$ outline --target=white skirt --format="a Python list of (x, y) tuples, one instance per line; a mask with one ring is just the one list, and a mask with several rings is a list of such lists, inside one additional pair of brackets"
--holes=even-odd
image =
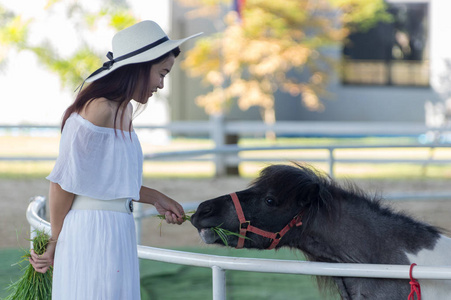
[(70, 210), (66, 216), (59, 236), (55, 253), (52, 293), (52, 300), (73, 300), (87, 299), (104, 300), (124, 299), (131, 300), (140, 299), (140, 285), (139, 266), (134, 219), (132, 214), (101, 210)]

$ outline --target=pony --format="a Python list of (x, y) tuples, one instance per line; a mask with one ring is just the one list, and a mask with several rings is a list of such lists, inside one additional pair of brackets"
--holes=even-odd
[[(375, 196), (371, 197), (351, 182), (340, 184), (311, 166), (294, 163), (294, 165), (270, 165), (262, 170), (259, 177), (253, 181), (247, 189), (202, 202), (191, 218), (192, 225), (196, 227), (202, 240), (208, 244), (218, 244), (232, 246), (239, 248), (274, 249), (285, 247), (301, 250), (308, 261), (338, 263), (392, 264), (407, 265), (413, 264), (442, 266), (451, 264), (451, 239), (447, 237), (437, 228), (419, 221), (405, 214), (393, 210), (386, 205), (381, 198)], [(329, 288), (335, 286), (342, 299), (371, 299), (396, 300), (408, 298), (411, 288), (408, 280), (339, 277), (327, 280)], [(451, 292), (451, 280), (420, 280), (422, 299), (430, 300), (449, 299)], [(218, 226), (236, 234), (221, 238), (211, 229)]]

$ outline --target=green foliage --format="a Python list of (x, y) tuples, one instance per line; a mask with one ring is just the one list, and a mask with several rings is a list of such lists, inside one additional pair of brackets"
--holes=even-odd
[(89, 74), (101, 66), (105, 58), (105, 54), (100, 54), (95, 52), (84, 39), (84, 33), (86, 30), (95, 31), (97, 23), (106, 19), (108, 25), (116, 31), (120, 30), (133, 24), (138, 21), (131, 11), (127, 6), (116, 4), (110, 1), (104, 4), (104, 7), (95, 12), (88, 12), (80, 3), (69, 3), (59, 0), (48, 0), (45, 7), (49, 15), (52, 14), (52, 8), (57, 5), (64, 5), (69, 20), (79, 32), (80, 43), (78, 48), (69, 55), (64, 56), (58, 53), (55, 46), (61, 40), (52, 40), (50, 36), (49, 39), (33, 45), (29, 40), (28, 31), (35, 23), (34, 19), (24, 20), (20, 14), (16, 15), (0, 6), (0, 41), (3, 49), (0, 49), (0, 64), (7, 56), (7, 52), (12, 49), (18, 51), (22, 51), (26, 50), (34, 53), (42, 65), (59, 76), (62, 86), (73, 89), (79, 85)]
[[(0, 29), (0, 43), (8, 45), (9, 44), (15, 44), (21, 47), (25, 44), (28, 32), (28, 27), (29, 21), (24, 21), (21, 16), (14, 16), (7, 21)], [(3, 13), (2, 16), (3, 18)]]
[(22, 49), (28, 33), (28, 22), (23, 20), (20, 16), (16, 16), (11, 12), (6, 9), (0, 5), (0, 68), (6, 60), (8, 52), (12, 44), (16, 45), (17, 48)]
[(339, 8), (343, 11), (342, 20), (343, 23), (346, 28), (351, 31), (366, 31), (372, 28), (379, 22), (393, 22), (393, 17), (386, 11), (387, 5), (384, 1), (376, 0), (378, 1), (344, 0), (330, 0), (332, 4)]
[(115, 11), (110, 14), (110, 25), (118, 31), (137, 23), (137, 19), (127, 10), (125, 9), (121, 9)]
[(137, 18), (133, 14), (127, 7), (119, 6), (107, 6), (98, 12), (92, 13), (87, 13), (83, 16), (86, 22), (92, 29), (100, 18), (105, 18), (108, 20), (108, 24), (117, 31), (119, 31), (134, 24), (138, 22)]
[(102, 62), (100, 58), (96, 55), (86, 46), (79, 49), (71, 56), (64, 58), (60, 57), (52, 47), (51, 45), (42, 45), (38, 47), (30, 47), (29, 50), (33, 51), (38, 58), (40, 62), (50, 70), (58, 74), (63, 86), (75, 86), (81, 83), (93, 66), (100, 66)]
[(53, 5), (59, 2), (61, 2), (61, 0), (47, 0), (46, 8), (49, 8)]

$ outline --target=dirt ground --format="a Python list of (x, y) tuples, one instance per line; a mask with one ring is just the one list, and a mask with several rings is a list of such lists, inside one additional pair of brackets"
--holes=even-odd
[[(0, 179), (0, 248), (7, 248), (20, 246), (27, 247), (28, 243), (26, 239), (29, 233), (29, 227), (25, 217), (25, 212), (31, 197), (38, 195), (46, 196), (48, 192), (48, 182), (44, 179), (26, 179), (22, 180), (14, 179)], [(227, 193), (244, 189), (251, 180), (247, 178), (233, 177), (225, 178), (189, 179), (145, 179), (143, 184), (157, 189), (182, 203), (196, 202), (208, 199)], [(181, 226), (164, 224), (160, 227), (160, 220), (154, 217), (143, 220), (142, 245), (170, 248), (185, 246), (203, 246), (194, 228), (188, 221)], [(404, 180), (353, 180), (359, 186), (371, 194), (386, 195), (400, 193), (420, 193), (429, 192), (433, 193), (446, 192), (451, 193), (451, 187), (448, 180), (426, 179)], [(401, 210), (420, 220), (441, 227), (451, 233), (451, 200), (428, 200), (401, 201), (389, 202), (397, 210)]]

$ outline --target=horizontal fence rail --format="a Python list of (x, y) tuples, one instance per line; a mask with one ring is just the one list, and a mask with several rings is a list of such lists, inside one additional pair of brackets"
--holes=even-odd
[[(250, 135), (264, 135), (265, 132), (273, 132), (279, 135), (322, 136), (330, 137), (335, 136), (366, 136), (370, 135), (387, 136), (418, 136), (430, 132), (434, 132), (438, 133), (451, 131), (450, 125), (440, 127), (427, 125), (423, 122), (398, 122), (394, 121), (388, 122), (360, 121), (278, 121), (273, 124), (267, 124), (260, 121), (241, 121), (225, 120), (223, 116), (211, 116), (210, 120), (202, 121), (173, 121), (169, 123), (161, 124), (135, 125), (134, 129), (142, 129), (155, 130), (162, 129), (179, 134), (212, 134), (212, 132), (222, 132), (227, 134)], [(60, 130), (60, 125), (48, 124), (39, 125), (35, 124), (0, 124), (0, 129), (7, 130), (15, 130), (30, 131), (36, 129)]]
[[(334, 177), (334, 168), (337, 163), (357, 164), (361, 163), (380, 164), (396, 163), (415, 164), (451, 164), (451, 159), (437, 159), (433, 157), (433, 152), (437, 149), (451, 149), (451, 144), (427, 144), (429, 145), (417, 144), (400, 145), (394, 144), (385, 144), (381, 145), (329, 145), (307, 146), (280, 146), (258, 147), (240, 147), (236, 145), (223, 146), (210, 149), (160, 152), (144, 155), (144, 161), (172, 161), (187, 160), (214, 161), (216, 168), (216, 176), (224, 175), (224, 168), (228, 165), (236, 165), (242, 162), (262, 162), (269, 161), (274, 162), (281, 161), (285, 162), (291, 160), (307, 162), (319, 162), (328, 163), (328, 172), (331, 177)], [(382, 158), (340, 158), (336, 156), (336, 150), (346, 150), (356, 149), (363, 149), (367, 150), (376, 149), (429, 149), (428, 158), (422, 159)], [(276, 151), (279, 150), (325, 150), (329, 154), (324, 158), (313, 158), (294, 156), (290, 158), (286, 157), (282, 158), (272, 157), (245, 157), (239, 156), (241, 153), (255, 151)], [(0, 161), (54, 161), (57, 157), (35, 156), (0, 156)]]
[[(213, 300), (226, 300), (225, 270), (230, 270), (254, 272), (294, 274), (326, 276), (380, 278), (403, 279), (410, 279), (409, 274), (410, 266), (404, 265), (347, 264), (310, 262), (302, 261), (228, 257), (187, 252), (157, 248), (138, 245), (138, 254), (139, 258), (193, 266), (211, 268), (213, 281)], [(26, 214), (27, 219), (31, 227), (32, 237), (33, 239), (33, 229), (39, 229), (50, 233), (50, 223), (46, 221), (42, 218), (42, 213), (45, 209), (46, 201), (44, 197), (39, 196), (31, 199)], [(418, 266), (413, 269), (413, 277), (417, 279), (436, 279), (451, 280), (451, 267), (439, 266)]]
[[(386, 136), (395, 135), (420, 135), (430, 131), (445, 131), (449, 128), (438, 128), (428, 126), (421, 122), (354, 122), (312, 121), (278, 121), (273, 124), (266, 124), (260, 121), (235, 121), (225, 120), (220, 116), (212, 116), (209, 121), (175, 121), (165, 124), (137, 125), (133, 127), (136, 129), (151, 129), (149, 130), (164, 129), (176, 133), (187, 134), (191, 133), (196, 134), (209, 134), (213, 131), (219, 131), (230, 134), (264, 134), (264, 132), (270, 131), (280, 135), (288, 134), (293, 135), (337, 136), (350, 135), (381, 135)], [(10, 124), (0, 124), (0, 129), (9, 130), (24, 130), (43, 129), (60, 130), (60, 125)]]
[[(436, 138), (451, 131), (449, 127), (432, 127), (420, 122), (336, 122), (294, 121), (279, 121), (273, 124), (266, 124), (260, 121), (235, 121), (225, 120), (223, 115), (211, 116), (209, 121), (179, 121), (157, 125), (136, 125), (135, 130), (154, 130), (163, 129), (174, 134), (201, 135), (207, 136), (215, 143), (215, 148), (211, 150), (192, 151), (191, 160), (209, 160), (214, 162), (216, 175), (221, 176), (226, 174), (228, 166), (247, 161), (286, 161), (286, 159), (274, 158), (252, 158), (240, 157), (236, 155), (243, 151), (260, 150), (255, 148), (249, 148), (227, 147), (225, 141), (227, 135), (248, 136), (264, 136), (268, 131), (277, 135), (300, 136), (339, 137), (348, 136), (356, 137), (361, 136), (410, 136), (419, 137), (431, 132), (434, 139), (429, 142), (434, 142)], [(339, 162), (346, 163), (389, 163), (394, 161), (387, 159), (342, 159), (335, 157), (334, 150), (343, 149), (356, 149), (360, 146), (348, 146), (290, 147), (274, 147), (266, 148), (267, 150), (274, 149), (284, 150), (297, 149), (324, 149), (329, 151), (329, 157), (318, 159), (300, 159), (307, 162), (329, 162), (329, 175), (333, 176), (334, 164)], [(14, 125), (0, 124), (0, 130), (12, 131), (17, 130), (33, 132), (33, 130), (59, 130), (59, 126), (53, 125)], [(3, 156), (0, 161), (51, 161), (56, 159), (55, 157)], [(432, 149), (438, 147), (449, 147), (445, 144), (427, 144), (423, 145), (397, 145), (361, 146), (361, 148), (394, 147), (428, 147)], [(178, 157), (173, 153), (161, 154), (161, 153), (144, 156), (146, 160), (174, 160)], [(426, 160), (406, 160), (395, 160), (399, 163), (432, 163), (430, 159)], [(450, 163), (451, 160), (433, 160), (434, 163)], [(183, 155), (186, 160), (190, 156), (187, 150)], [(211, 158), (199, 157), (208, 154), (213, 154)]]

